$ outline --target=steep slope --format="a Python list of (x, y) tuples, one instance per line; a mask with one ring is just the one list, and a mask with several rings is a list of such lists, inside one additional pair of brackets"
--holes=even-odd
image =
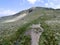
[[(33, 27), (29, 27), (34, 24), (39, 24), (40, 23), (42, 28), (44, 29), (44, 30), (40, 36), (39, 38), (39, 36), (38, 34), (38, 38), (35, 39), (37, 39), (40, 38), (38, 43), (40, 45), (54, 45), (52, 44), (56, 45), (60, 45), (60, 10), (58, 9), (47, 8), (39, 7), (33, 7), (35, 8), (31, 8), (27, 10), (25, 10), (14, 15), (0, 18), (0, 44), (3, 45), (33, 45), (31, 41), (31, 38), (34, 42), (34, 39), (32, 37), (34, 36), (30, 37), (32, 36), (28, 34), (29, 35), (25, 35), (25, 32), (29, 32), (27, 31), (29, 30)], [(31, 34), (34, 32), (32, 30)]]

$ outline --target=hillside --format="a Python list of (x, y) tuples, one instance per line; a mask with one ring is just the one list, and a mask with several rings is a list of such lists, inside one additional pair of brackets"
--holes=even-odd
[(60, 9), (45, 8), (41, 7), (32, 7), (32, 8), (19, 12), (16, 14), (9, 16), (4, 17), (0, 17), (0, 45), (60, 45)]

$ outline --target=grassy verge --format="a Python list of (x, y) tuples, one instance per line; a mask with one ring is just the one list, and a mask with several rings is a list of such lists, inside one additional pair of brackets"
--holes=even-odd
[(51, 20), (48, 18), (44, 17), (40, 19), (41, 23), (41, 27), (45, 30), (44, 31), (40, 37), (39, 41), (39, 45), (58, 45), (58, 38), (56, 38), (57, 36), (56, 35), (56, 31), (51, 29), (51, 27), (44, 22), (47, 20)]

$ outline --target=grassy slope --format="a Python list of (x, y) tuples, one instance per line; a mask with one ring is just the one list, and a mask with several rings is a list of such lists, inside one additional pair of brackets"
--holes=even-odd
[[(15, 33), (17, 29), (21, 26), (25, 24), (24, 22), (27, 22), (28, 23), (38, 18), (38, 16), (39, 18), (42, 13), (38, 12), (37, 8), (35, 11), (34, 9), (34, 11), (30, 13), (22, 19), (11, 23), (0, 23), (0, 35), (3, 39), (4, 38)], [(40, 9), (39, 8), (39, 10), (40, 10)], [(3, 29), (3, 27), (4, 27), (4, 28)], [(2, 37), (2, 35), (3, 35), (3, 36)]]
[[(56, 23), (54, 22), (54, 23), (51, 22), (51, 23), (48, 24), (46, 21), (51, 21), (51, 20), (60, 20), (60, 18), (58, 18), (60, 16), (60, 13), (57, 11), (56, 10), (46, 10), (46, 9), (40, 9), (39, 8), (35, 10), (32, 12), (29, 15), (24, 18), (24, 20), (20, 20), (20, 22), (18, 21), (19, 23), (18, 24), (23, 24), (22, 27), (21, 27), (16, 32), (14, 32), (14, 34), (11, 35), (11, 37), (5, 37), (4, 40), (6, 40), (7, 43), (9, 43), (9, 44), (6, 44), (9, 45), (10, 44), (10, 45), (14, 43), (14, 41), (19, 40), (19, 38), (24, 37), (24, 34), (23, 34), (27, 29), (30, 29), (28, 28), (31, 25), (35, 23), (39, 23), (40, 22), (42, 25), (41, 25), (44, 28), (44, 32), (42, 34), (40, 39), (39, 45), (46, 45), (46, 44), (44, 44), (44, 40), (47, 40), (48, 41), (46, 38), (46, 37), (51, 37), (50, 34), (51, 33), (51, 36), (53, 34), (55, 35), (56, 33), (59, 33), (60, 34), (59, 30), (60, 31), (60, 28), (59, 28), (60, 23)], [(28, 44), (30, 42), (30, 38), (28, 36), (26, 36), (28, 38)], [(24, 24), (23, 22), (27, 21), (28, 23)], [(60, 37), (59, 35), (57, 36), (59, 38), (57, 40), (60, 41), (58, 40)], [(57, 45), (58, 42), (57, 41), (55, 45)], [(48, 43), (47, 45), (50, 44), (51, 45), (50, 43), (47, 42)], [(15, 22), (15, 25), (17, 22)], [(52, 37), (55, 37), (55, 36), (52, 36)], [(49, 40), (52, 38), (49, 38)], [(51, 41), (53, 40), (53, 38), (52, 39)], [(46, 35), (47, 33), (48, 35)], [(21, 42), (21, 41), (18, 41)], [(52, 24), (54, 24), (52, 25)], [(56, 25), (56, 24), (58, 24)], [(57, 28), (56, 27), (57, 26)], [(56, 30), (56, 29), (58, 29)], [(23, 38), (23, 39), (25, 39)], [(43, 39), (45, 39), (43, 40)], [(41, 43), (41, 42), (43, 42)], [(10, 43), (12, 43), (10, 44)], [(23, 45), (25, 45), (23, 44)], [(55, 24), (54, 23), (55, 23)], [(8, 24), (7, 24), (8, 25)], [(57, 30), (58, 30), (58, 31)], [(22, 35), (22, 36), (21, 35)], [(46, 36), (45, 35), (46, 35)], [(44, 37), (45, 37), (45, 38)], [(4, 41), (3, 41), (4, 42)], [(46, 42), (45, 42), (46, 43)], [(27, 44), (27, 43), (26, 43)], [(53, 45), (53, 44), (52, 44)]]

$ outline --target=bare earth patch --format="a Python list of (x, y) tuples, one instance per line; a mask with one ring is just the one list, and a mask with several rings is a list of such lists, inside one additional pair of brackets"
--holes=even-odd
[(48, 20), (50, 21), (45, 21), (46, 24), (54, 24), (59, 23), (60, 25), (60, 20)]
[(7, 20), (1, 23), (7, 23), (16, 21), (20, 19), (21, 19), (27, 15), (25, 12), (23, 15), (22, 13), (19, 17), (18, 15), (17, 17), (10, 20)]

